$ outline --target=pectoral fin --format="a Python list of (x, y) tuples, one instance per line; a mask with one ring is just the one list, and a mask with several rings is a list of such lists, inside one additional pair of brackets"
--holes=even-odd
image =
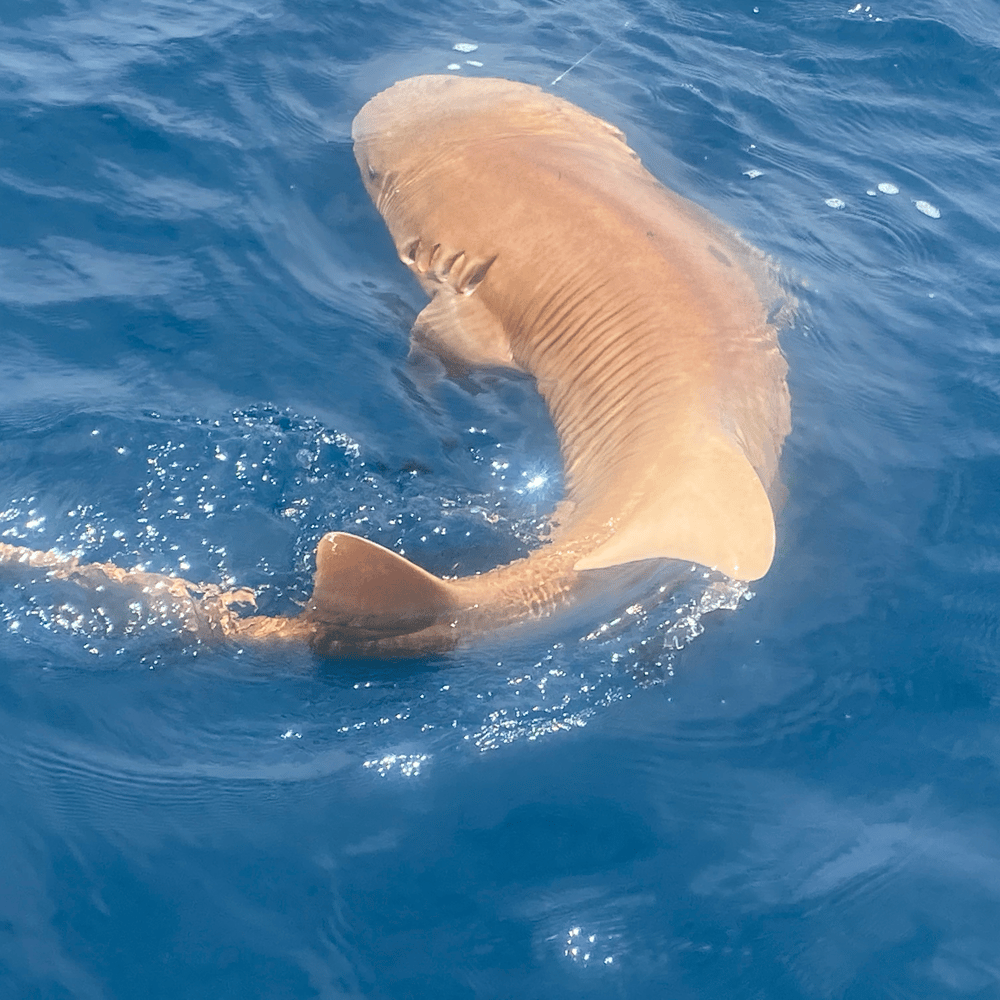
[(445, 288), (437, 292), (431, 301), (417, 316), (412, 333), (413, 341), (426, 347), (440, 357), (450, 371), (469, 368), (496, 367), (518, 368), (512, 357), (510, 341), (501, 323), (488, 309), (479, 297), (460, 295)]
[(447, 618), (456, 606), (450, 585), (379, 544), (345, 533), (333, 532), (324, 536), (317, 547), (314, 589), (304, 616), (324, 626), (327, 632), (341, 638), (364, 641), (417, 632)]
[(574, 565), (576, 571), (598, 569), (649, 558), (670, 558), (698, 563), (740, 580), (755, 580), (765, 575), (772, 562), (775, 544), (774, 518), (767, 494), (749, 462), (735, 444), (720, 436), (702, 441), (693, 454), (655, 471), (664, 481), (656, 486), (646, 483), (650, 497), (624, 519), (610, 539)]

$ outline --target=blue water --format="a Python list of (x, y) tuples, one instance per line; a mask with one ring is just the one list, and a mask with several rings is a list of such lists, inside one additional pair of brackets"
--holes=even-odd
[(0, 991), (1, 998), (734, 998), (1000, 997), (1000, 168), (1000, 8), (990, 0), (852, 4), (848, 0), (701, 4), (475, 0), (471, 2), (5, 1), (0, 13), (0, 539), (257, 589), (262, 610), (288, 614), (309, 593), (312, 549), (324, 531), (343, 527), (395, 545), (436, 572), (481, 570), (525, 552), (561, 491), (555, 435), (529, 382), (491, 376), (420, 386), (406, 364), (407, 332), (423, 298), (401, 266), (357, 176), (348, 136), (353, 113), (378, 89), (418, 71), (501, 75), (546, 85), (589, 52), (554, 90), (620, 126), (657, 176), (735, 226), (779, 262), (799, 315), (784, 336), (795, 419), (782, 464), (788, 491), (774, 567), (749, 596), (705, 582), (642, 614), (549, 632), (417, 662), (316, 662), (304, 649), (207, 647), (141, 616), (125, 630), (73, 585), (34, 578), (0, 582)]

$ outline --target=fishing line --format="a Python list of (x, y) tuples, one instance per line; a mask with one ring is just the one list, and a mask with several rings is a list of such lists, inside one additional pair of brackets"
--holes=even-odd
[(587, 52), (561, 73), (551, 82), (550, 86), (554, 86), (560, 82), (566, 75), (582, 63), (605, 44), (608, 40), (617, 38), (619, 34), (630, 26), (632, 20), (627, 20), (620, 29), (607, 38), (602, 39), (600, 42)]

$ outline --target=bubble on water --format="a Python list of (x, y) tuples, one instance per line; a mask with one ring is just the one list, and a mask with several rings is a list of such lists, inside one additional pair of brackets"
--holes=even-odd
[(573, 926), (566, 932), (563, 944), (563, 953), (566, 958), (580, 965), (597, 964), (612, 965), (615, 960), (615, 954), (609, 954), (610, 949), (617, 947), (621, 936), (620, 931), (609, 933), (590, 932), (580, 926)]
[(825, 200), (825, 203), (828, 207), (836, 209), (843, 209), (845, 206), (845, 202), (839, 198), (833, 197)]
[(899, 187), (890, 182), (882, 182), (877, 185), (878, 191), (884, 194), (894, 195), (899, 193)]
[(428, 761), (429, 757), (425, 754), (394, 754), (390, 753), (381, 757), (364, 761), (362, 766), (367, 769), (373, 769), (383, 778), (395, 769), (398, 774), (406, 779), (420, 775), (422, 765)]
[(920, 212), (933, 219), (938, 219), (942, 216), (940, 210), (929, 202), (922, 200), (915, 200), (914, 205)]
[(470, 53), (476, 51), (479, 47), (477, 43), (460, 42), (453, 45), (453, 50), (464, 53)]
[(762, 175), (763, 171), (753, 168), (742, 172), (744, 175), (751, 179), (754, 179)]
[(446, 68), (451, 71), (457, 71), (461, 69), (461, 65), (457, 63), (449, 63)]

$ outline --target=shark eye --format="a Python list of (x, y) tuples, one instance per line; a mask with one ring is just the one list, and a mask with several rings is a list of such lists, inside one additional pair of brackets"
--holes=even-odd
[(367, 166), (367, 172), (370, 180), (374, 180), (378, 178), (378, 173), (374, 167), (369, 163)]

